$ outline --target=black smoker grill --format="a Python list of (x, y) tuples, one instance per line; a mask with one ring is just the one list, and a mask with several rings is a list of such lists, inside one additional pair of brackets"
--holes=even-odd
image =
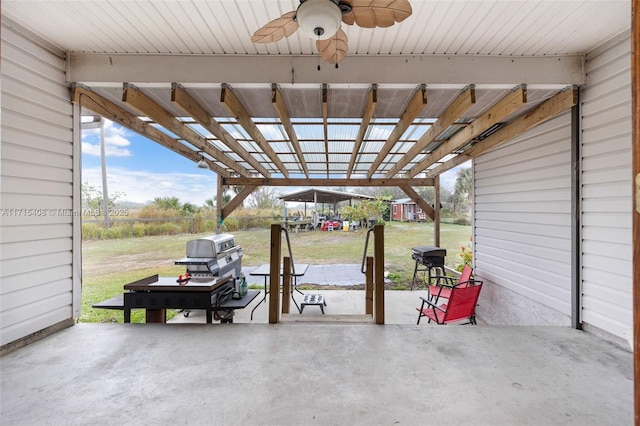
[[(215, 277), (232, 277), (232, 279), (226, 282), (216, 289), (212, 296), (211, 302), (214, 307), (222, 304), (231, 298), (234, 292), (238, 293), (238, 285), (240, 281), (241, 271), (242, 248), (235, 243), (234, 234), (218, 234), (186, 242), (186, 251), (187, 257), (176, 261), (175, 265), (186, 265), (186, 271), (194, 281), (206, 281), (211, 280)], [(233, 311), (225, 312), (216, 311), (213, 316), (216, 320), (221, 319), (227, 321), (233, 316)], [(184, 315), (188, 317), (189, 311), (185, 311)]]
[[(413, 290), (414, 285), (426, 284), (427, 285), (431, 284), (432, 269), (440, 269), (440, 274), (445, 275), (444, 265), (445, 263), (446, 249), (433, 246), (420, 246), (412, 248), (412, 257), (415, 261), (415, 265), (411, 288)], [(425, 271), (429, 277), (425, 282), (424, 275)], [(419, 273), (422, 273), (422, 279), (419, 278)]]

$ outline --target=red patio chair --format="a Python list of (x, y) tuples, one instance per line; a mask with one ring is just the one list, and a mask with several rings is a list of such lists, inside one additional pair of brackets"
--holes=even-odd
[(469, 323), (476, 325), (475, 313), (475, 309), (482, 286), (482, 282), (478, 282), (462, 287), (458, 286), (451, 288), (448, 302), (439, 306), (433, 302), (422, 297), (422, 304), (420, 308), (416, 308), (419, 313), (417, 324), (419, 324), (422, 317), (427, 316), (429, 324), (433, 319), (438, 324), (445, 324), (468, 319)]
[(445, 276), (435, 276), (435, 283), (428, 286), (429, 296), (429, 300), (436, 304), (440, 298), (449, 299), (452, 287), (465, 287), (478, 282), (478, 281), (471, 279), (473, 270), (469, 265), (465, 265), (458, 280), (456, 281), (455, 277)]

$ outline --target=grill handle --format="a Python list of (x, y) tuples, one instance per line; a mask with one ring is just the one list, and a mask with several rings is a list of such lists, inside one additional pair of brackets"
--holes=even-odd
[(370, 228), (367, 232), (364, 249), (361, 267), (361, 273), (365, 274), (366, 272), (366, 258), (368, 247), (368, 246), (370, 235), (374, 230), (374, 228)]

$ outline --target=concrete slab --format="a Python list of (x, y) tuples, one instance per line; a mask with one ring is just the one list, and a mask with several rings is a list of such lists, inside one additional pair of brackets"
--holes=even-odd
[(1, 424), (6, 425), (62, 424), (67, 425), (213, 424), (228, 425), (381, 425), (406, 424), (543, 425), (613, 425), (632, 424), (632, 355), (584, 332), (562, 327), (519, 327), (400, 325), (300, 324), (262, 324), (79, 324), (0, 358)]
[[(357, 264), (332, 264), (330, 265), (309, 265), (305, 275), (298, 279), (299, 284), (304, 284), (306, 283), (324, 285), (347, 286), (361, 284), (365, 284), (365, 276), (361, 271), (361, 265)], [(257, 267), (246, 266), (241, 269), (247, 278), (249, 283), (253, 283), (262, 285), (263, 281), (262, 277), (251, 277), (249, 273)]]
[[(415, 324), (417, 320), (417, 313), (416, 308), (420, 306), (420, 296), (427, 297), (427, 290), (417, 291), (385, 291), (385, 323), (390, 324)], [(303, 290), (305, 294), (315, 293), (323, 295), (327, 305), (324, 309), (327, 315), (359, 315), (365, 313), (365, 292), (361, 290)], [(249, 305), (247, 309), (235, 311), (234, 323), (268, 323), (268, 304), (265, 302), (258, 304), (264, 297), (264, 291)], [(191, 311), (186, 319), (181, 313), (170, 321), (177, 323), (206, 323), (204, 310)], [(306, 318), (322, 317), (322, 313), (318, 306), (307, 306), (301, 315), (296, 309), (295, 305), (291, 302), (290, 315), (295, 316), (302, 316)], [(293, 297), (299, 305), (303, 297), (300, 293), (295, 292)], [(250, 312), (255, 308), (252, 321)]]

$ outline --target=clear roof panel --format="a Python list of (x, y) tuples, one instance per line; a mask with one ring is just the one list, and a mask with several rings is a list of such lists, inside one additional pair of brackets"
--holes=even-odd
[(363, 143), (361, 147), (361, 152), (366, 153), (376, 153), (376, 155), (381, 151), (384, 145), (384, 142), (370, 142), (368, 141)]
[(391, 125), (370, 125), (367, 130), (365, 134), (365, 140), (387, 140), (391, 134), (395, 126)]
[(324, 130), (322, 125), (295, 125), (294, 123), (293, 127), (296, 134), (299, 140), (313, 140), (324, 139)]
[[(331, 140), (354, 140), (357, 136), (360, 126), (356, 125), (328, 125), (327, 131), (328, 139)], [(317, 138), (322, 138), (322, 134), (323, 133), (319, 134)]]
[(283, 126), (279, 124), (258, 124), (256, 126), (265, 139), (271, 141), (288, 140), (289, 138)]
[(323, 141), (300, 141), (299, 143), (303, 152), (322, 152), (325, 150)]
[(294, 151), (289, 142), (270, 142), (269, 144), (274, 151), (279, 154), (284, 153), (290, 153), (294, 152)]
[(251, 139), (251, 138), (247, 132), (240, 125), (236, 124), (222, 124), (222, 126), (233, 138), (238, 139)]

